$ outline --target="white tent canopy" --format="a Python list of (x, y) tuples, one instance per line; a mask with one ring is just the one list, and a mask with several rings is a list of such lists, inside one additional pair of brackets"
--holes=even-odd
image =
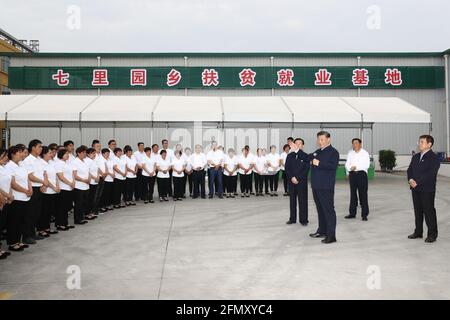
[(16, 121), (99, 122), (191, 122), (195, 121), (208, 122), (310, 123), (431, 123), (431, 118), (430, 114), (399, 98), (391, 97), (302, 97), (287, 96), (229, 97), (183, 96), (110, 96), (76, 95), (5, 95), (0, 97), (0, 120)]

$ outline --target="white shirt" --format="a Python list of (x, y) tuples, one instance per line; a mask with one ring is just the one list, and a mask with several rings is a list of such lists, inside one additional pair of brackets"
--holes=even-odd
[(114, 181), (112, 176), (110, 175), (108, 175), (113, 173), (116, 174), (113, 168), (114, 164), (115, 166), (115, 161), (109, 158), (106, 160), (105, 158), (105, 163), (109, 174), (105, 177), (104, 181), (107, 182), (112, 182)]
[(166, 158), (170, 161), (174, 156), (174, 151), (172, 149), (168, 148), (169, 149), (161, 149), (164, 150), (168, 153), (167, 154)]
[(194, 153), (190, 156), (190, 157), (189, 161), (193, 169), (193, 170), (197, 170), (198, 166), (199, 167), (203, 168), (200, 170), (204, 170), (204, 169), (207, 164), (207, 159), (205, 154), (203, 153), (198, 153), (200, 154)]
[[(158, 170), (157, 177), (160, 178), (169, 178), (170, 176), (169, 172), (168, 170), (170, 169), (171, 161), (170, 161), (168, 156), (167, 155), (165, 160), (161, 156), (157, 161)], [(162, 170), (167, 170), (166, 174), (162, 172)]]
[[(15, 178), (15, 182), (23, 188), (28, 189), (28, 172), (24, 167), (18, 166), (15, 162), (11, 161), (10, 161), (5, 165), (5, 169), (9, 171), (10, 175), (14, 177)], [(22, 201), (28, 201), (31, 199), (25, 193), (17, 191), (13, 189), (12, 190), (12, 196), (13, 194), (15, 200)]]
[(270, 153), (266, 155), (266, 157), (267, 163), (271, 165), (273, 167), (268, 167), (267, 169), (267, 173), (270, 174), (276, 174), (280, 169), (280, 160), (281, 158), (279, 154), (277, 153)]
[[(43, 164), (40, 157), (36, 157), (31, 154), (30, 154), (22, 161), (21, 166), (27, 170), (28, 174), (32, 174), (37, 178), (42, 180), (44, 179), (43, 172)], [(40, 183), (32, 182), (32, 186), (35, 187), (41, 187), (43, 183)]]
[(0, 189), (4, 192), (9, 194), (11, 189), (11, 185), (12, 173), (8, 170), (7, 170), (6, 166), (1, 166), (0, 164)]
[(104, 173), (106, 172), (106, 160), (102, 155), (101, 153), (96, 153), (95, 159), (94, 160), (96, 163), (98, 168)]
[[(122, 172), (125, 172), (126, 170), (126, 159), (122, 158), (124, 157), (122, 156), (119, 158), (117, 157), (113, 160), (114, 166), (117, 166), (117, 169)], [(121, 180), (125, 180), (126, 178), (127, 177), (121, 174), (116, 171), (114, 171), (115, 173), (115, 178)]]
[(283, 151), (280, 156), (281, 160), (281, 164), (280, 168), (281, 170), (285, 170), (285, 164), (288, 153), (287, 153)]
[(224, 158), (224, 154), (221, 150), (217, 149), (216, 151), (212, 150), (210, 150), (207, 154), (207, 161), (210, 162), (209, 167), (212, 168), (218, 165), (222, 166), (223, 164)]
[[(152, 174), (151, 177), (155, 171), (156, 158), (155, 156), (151, 156), (149, 157), (146, 155), (145, 155), (142, 160), (143, 160), (141, 164)], [(142, 174), (144, 176), (145, 176), (149, 177), (150, 175), (143, 169)]]
[(185, 156), (186, 167), (185, 170), (188, 171), (192, 171), (192, 165), (190, 161), (191, 161), (191, 158), (192, 154), (188, 156), (186, 154), (182, 154)]
[(172, 165), (174, 170), (181, 171), (183, 172), (180, 174), (174, 171), (172, 172), (172, 176), (175, 177), (184, 177), (184, 171), (183, 167), (184, 167), (186, 163), (185, 160), (180, 157), (181, 158), (176, 158), (178, 157), (174, 156), (171, 162), (171, 167)]
[[(136, 170), (136, 166), (138, 162), (135, 156), (133, 155), (131, 155), (130, 159), (128, 156), (124, 155), (121, 157), (125, 160), (127, 168), (132, 170)], [(126, 177), (129, 178), (136, 178), (137, 176), (137, 175), (131, 172), (127, 171)]]
[[(240, 155), (238, 159), (238, 163), (246, 169), (250, 168), (254, 162), (252, 154), (249, 153), (246, 158), (243, 154)], [(240, 174), (250, 175), (253, 171), (253, 169), (250, 170), (246, 173), (244, 173), (244, 170), (240, 168), (239, 171)]]
[[(238, 165), (238, 158), (235, 154), (232, 158), (228, 155), (226, 155), (225, 158), (224, 162), (224, 166), (226, 166), (229, 171), (232, 171), (236, 169)], [(224, 169), (223, 173), (227, 176), (230, 176), (229, 172), (228, 171)], [(238, 169), (231, 174), (231, 176), (235, 176), (236, 177)]]
[[(49, 182), (55, 187), (56, 187), (57, 182), (57, 178), (55, 165), (54, 161), (45, 162), (45, 160), (41, 160), (46, 164), (44, 164), (43, 169), (47, 176)], [(49, 185), (44, 192), (46, 194), (56, 194), (56, 193)]]
[(84, 159), (87, 163), (89, 168), (89, 172), (91, 176), (90, 184), (93, 185), (97, 185), (98, 183), (99, 182), (95, 181), (95, 177), (96, 179), (99, 175), (98, 169), (99, 169), (97, 160), (95, 159), (93, 160), (89, 158)]
[(347, 158), (345, 165), (346, 170), (348, 175), (351, 170), (351, 166), (356, 166), (356, 171), (364, 171), (367, 173), (368, 169), (370, 166), (370, 157), (367, 151), (363, 149), (360, 149), (360, 151), (356, 153), (353, 149), (348, 153)]
[(139, 165), (142, 164), (144, 156), (145, 158), (146, 156), (146, 155), (144, 151), (141, 152), (138, 150), (134, 152), (133, 155), (136, 160), (136, 161)]
[(68, 161), (71, 162), (75, 160), (77, 158), (71, 153), (69, 153), (69, 157)]
[(261, 175), (266, 174), (266, 166), (267, 160), (265, 156), (255, 156), (254, 159), (255, 168), (253, 168), (260, 172), (256, 172)]
[(112, 151), (109, 147), (108, 149), (110, 152), (109, 159), (113, 160), (117, 159), (116, 155), (114, 154), (113, 149)]
[[(90, 168), (89, 167), (89, 163), (85, 160), (81, 160), (81, 159), (77, 157), (76, 159), (71, 162), (72, 165), (76, 174), (79, 178), (86, 179), (90, 178), (89, 177), (89, 172)], [(75, 185), (75, 189), (82, 190), (89, 190), (89, 184), (87, 183), (76, 180)]]
[[(73, 172), (74, 168), (71, 163), (71, 162), (68, 161), (66, 162), (60, 159), (56, 159), (55, 162), (55, 168), (57, 173), (62, 173), (65, 179), (66, 179), (70, 182), (73, 182)], [(60, 188), (61, 190), (70, 191), (72, 190), (72, 187), (66, 184), (61, 180), (59, 179)]]

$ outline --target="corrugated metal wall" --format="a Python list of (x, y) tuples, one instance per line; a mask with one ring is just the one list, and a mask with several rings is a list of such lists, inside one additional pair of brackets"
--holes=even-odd
[[(263, 95), (334, 96), (397, 96), (415, 105), (432, 114), (432, 132), (436, 140), (435, 151), (444, 151), (446, 134), (445, 103), (445, 89), (427, 90), (395, 89), (386, 90), (382, 89), (353, 89), (283, 89), (267, 90), (263, 89), (227, 90), (203, 90), (199, 89), (179, 90), (115, 90), (101, 89), (101, 95), (218, 95), (227, 96), (246, 95), (250, 96)], [(153, 58), (149, 57), (106, 57), (101, 59), (101, 66), (182, 66), (186, 64), (190, 66), (270, 66), (272, 62), (274, 66), (342, 66), (357, 65), (358, 61), (356, 57), (276, 57), (272, 60), (268, 57), (191, 57), (186, 60), (182, 57)], [(120, 144), (130, 143), (134, 145), (139, 139), (147, 143), (154, 142), (160, 143), (161, 139), (181, 134), (174, 128), (140, 128), (83, 128), (81, 135), (78, 128), (63, 128), (62, 139), (69, 138), (86, 144), (94, 138), (105, 140), (114, 135)], [(399, 154), (410, 154), (415, 147), (417, 138), (420, 134), (428, 133), (428, 125), (374, 124), (374, 151), (387, 148), (393, 149)], [(436, 57), (361, 57), (359, 63), (363, 66), (444, 66), (444, 59)], [(28, 58), (12, 57), (10, 66), (97, 66), (97, 59), (92, 57), (86, 58)], [(11, 132), (11, 142), (27, 141), (37, 135), (47, 141), (46, 137), (54, 139), (56, 128), (14, 128)], [(359, 129), (330, 129), (333, 137), (333, 143), (341, 153), (346, 153), (350, 146), (350, 140), (359, 134)], [(97, 94), (97, 90), (38, 90), (30, 92), (29, 90), (13, 90), (13, 94)], [(319, 128), (304, 128), (300, 125), (296, 125), (293, 135), (305, 137), (307, 151), (314, 148), (315, 134)], [(283, 145), (286, 137), (292, 134), (290, 127), (269, 131), (268, 136), (279, 135), (278, 147)], [(371, 150), (371, 130), (364, 129), (365, 149)], [(270, 145), (272, 138), (262, 139), (258, 137), (257, 143)], [(178, 140), (188, 143), (189, 137), (181, 135)], [(250, 141), (254, 148), (255, 142)], [(226, 129), (223, 136), (226, 137)]]

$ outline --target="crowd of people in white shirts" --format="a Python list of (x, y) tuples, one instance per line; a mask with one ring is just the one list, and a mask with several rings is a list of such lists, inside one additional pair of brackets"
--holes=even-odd
[(0, 259), (6, 259), (11, 252), (22, 251), (35, 243), (61, 231), (67, 231), (76, 227), (69, 220), (69, 214), (73, 214), (73, 223), (80, 226), (108, 211), (136, 205), (137, 200), (145, 204), (154, 203), (154, 190), (156, 185), (160, 202), (169, 201), (170, 196), (174, 201), (181, 201), (186, 198), (187, 191), (192, 199), (206, 198), (206, 183), (208, 183), (209, 198), (234, 198), (238, 195), (238, 177), (239, 179), (241, 197), (260, 196), (268, 195), (277, 196), (279, 176), (280, 171), (284, 182), (284, 195), (288, 195), (288, 184), (284, 170), (285, 159), (289, 151), (289, 144), (284, 145), (281, 155), (274, 145), (267, 150), (259, 147), (253, 155), (248, 145), (244, 147), (239, 155), (231, 148), (225, 152), (223, 147), (212, 141), (209, 152), (204, 152), (201, 145), (196, 145), (194, 150), (177, 144), (173, 150), (169, 148), (168, 140), (163, 140), (161, 148), (157, 143), (148, 148), (142, 142), (138, 142), (136, 152), (129, 145), (119, 149), (115, 140), (109, 140), (107, 148), (102, 148), (99, 140), (94, 140), (90, 148), (83, 145), (76, 148), (73, 141), (67, 140), (62, 146), (53, 143), (45, 147), (40, 140), (31, 140), (28, 146), (21, 144), (0, 150), (0, 230), (2, 238), (7, 240), (8, 251), (2, 251), (0, 246)]

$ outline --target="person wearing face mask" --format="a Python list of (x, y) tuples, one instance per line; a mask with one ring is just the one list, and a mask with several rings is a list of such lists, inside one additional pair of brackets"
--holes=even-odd
[(27, 225), (25, 218), (34, 208), (30, 208), (30, 200), (33, 193), (32, 183), (29, 179), (29, 174), (26, 168), (19, 165), (25, 158), (25, 148), (22, 146), (13, 146), (8, 149), (8, 158), (9, 160), (5, 167), (11, 177), (11, 188), (14, 199), (9, 207), (7, 219), (7, 241), (9, 251), (23, 251), (24, 249), (30, 246), (21, 242), (25, 232), (30, 231), (26, 229)]

